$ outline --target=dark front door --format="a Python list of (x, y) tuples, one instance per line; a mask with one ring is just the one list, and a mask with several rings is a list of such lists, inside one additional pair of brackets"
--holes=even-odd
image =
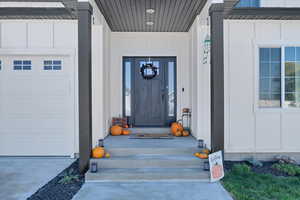
[[(175, 75), (176, 59), (174, 58), (159, 57), (149, 58), (136, 57), (134, 58), (126, 58), (124, 64), (125, 82), (125, 91), (124, 97), (125, 101), (125, 116), (129, 117), (132, 125), (137, 126), (168, 126), (170, 122), (176, 120), (175, 113), (176, 100), (175, 83)], [(141, 71), (142, 66), (150, 63), (157, 68), (157, 75), (151, 79), (146, 79), (142, 76)], [(126, 86), (126, 85), (130, 83), (130, 88)], [(131, 103), (126, 102), (129, 98)], [(128, 95), (128, 91), (130, 91), (130, 98)]]
[(147, 64), (147, 60), (140, 58), (141, 59), (136, 59), (134, 76), (135, 80), (134, 89), (135, 106), (134, 121), (136, 126), (163, 126), (165, 123), (165, 113), (166, 107), (165, 103), (166, 93), (165, 70), (162, 70), (165, 68), (164, 63), (161, 59), (156, 58), (151, 60), (153, 66), (157, 67), (157, 75), (152, 79), (148, 80), (142, 77), (141, 73), (141, 69), (143, 65)]

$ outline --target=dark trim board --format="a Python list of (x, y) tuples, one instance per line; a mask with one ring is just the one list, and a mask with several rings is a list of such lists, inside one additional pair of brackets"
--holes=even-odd
[(276, 20), (300, 20), (300, 8), (234, 8), (226, 15), (225, 19), (257, 19)]
[(224, 150), (224, 37), (223, 31), (224, 11), (224, 4), (213, 4), (210, 9), (211, 29), (211, 145), (212, 151)]
[(78, 56), (79, 92), (79, 153), (80, 157), (79, 164), (80, 170), (83, 174), (88, 168), (91, 154), (92, 146), (92, 72), (91, 49), (91, 16), (93, 11), (91, 5), (87, 2), (80, 2), (78, 5), (78, 14), (79, 18), (78, 23)]

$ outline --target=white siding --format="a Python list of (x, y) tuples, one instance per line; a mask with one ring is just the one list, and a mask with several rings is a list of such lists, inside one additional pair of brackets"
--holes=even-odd
[[(2, 124), (0, 128), (0, 141), (7, 141), (5, 145), (0, 145), (0, 155), (73, 155), (79, 151), (78, 138), (78, 100), (77, 39), (77, 20), (2, 20), (0, 23), (1, 30), (0, 41), (0, 56), (3, 62), (1, 73), (1, 94), (4, 95), (0, 103), (1, 115), (0, 117)], [(65, 68), (59, 73), (46, 73), (42, 69), (44, 59), (61, 59)], [(12, 71), (12, 61), (16, 58), (32, 60), (32, 70), (23, 73)], [(28, 149), (27, 144), (31, 144), (33, 148)], [(48, 108), (58, 108), (58, 110), (50, 109)], [(50, 146), (51, 143), (56, 145)]]
[(95, 146), (98, 140), (103, 138), (108, 135), (110, 124), (111, 119), (110, 102), (110, 36), (111, 32), (109, 27), (103, 16), (97, 6), (94, 0), (90, 0), (91, 5), (93, 6), (92, 43), (92, 60), (93, 72), (92, 76), (93, 80), (93, 93), (92, 91), (93, 99), (93, 132), (92, 130), (93, 138), (93, 146)]
[(190, 101), (192, 112), (192, 131), (194, 136), (198, 139), (203, 139), (209, 148), (210, 146), (210, 136), (211, 132), (210, 125), (210, 54), (204, 54), (205, 48), (205, 40), (210, 38), (210, 33), (209, 16), (208, 12), (210, 4), (212, 3), (208, 2), (203, 9), (199, 16), (198, 15), (189, 32), (190, 36), (190, 62), (191, 60), (190, 85), (191, 89), (190, 96)]
[(299, 45), (300, 21), (289, 21), (251, 20), (247, 21), (243, 20), (225, 20), (224, 26), (225, 62), (225, 152), (300, 152), (300, 146), (298, 142), (300, 138), (299, 130), (297, 132), (297, 124), (300, 120), (300, 109), (291, 110), (289, 109), (262, 109), (258, 108), (258, 78), (259, 74), (258, 53), (259, 47), (279, 47), (283, 45)]
[(300, 7), (300, 0), (261, 0), (261, 7)]

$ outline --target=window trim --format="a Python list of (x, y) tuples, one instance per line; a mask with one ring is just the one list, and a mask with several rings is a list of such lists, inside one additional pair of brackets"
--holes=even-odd
[[(299, 108), (295, 108), (286, 106), (284, 102), (285, 102), (285, 48), (288, 47), (300, 47), (300, 43), (298, 42), (290, 41), (286, 42), (280, 41), (276, 41), (265, 43), (267, 42), (260, 42), (253, 40), (254, 48), (254, 66), (255, 64), (254, 71), (254, 103), (253, 108), (254, 112), (274, 113), (281, 112), (292, 112), (290, 113), (299, 112)], [(259, 96), (260, 82), (259, 83), (260, 76), (259, 78), (260, 72), (260, 48), (281, 48), (281, 107), (260, 107), (259, 104)]]

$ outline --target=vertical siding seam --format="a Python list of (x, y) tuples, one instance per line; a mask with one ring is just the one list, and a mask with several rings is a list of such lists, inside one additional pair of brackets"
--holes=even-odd
[(29, 48), (29, 26), (28, 22), (24, 22), (26, 23), (26, 49)]
[(231, 100), (231, 92), (230, 88), (231, 84), (230, 79), (230, 63), (231, 59), (230, 50), (230, 33), (229, 35), (230, 29), (230, 24), (228, 21), (227, 26), (227, 37), (228, 42), (227, 47), (227, 58), (228, 56), (227, 65), (227, 75), (228, 81), (227, 85), (228, 95), (227, 99), (228, 107), (228, 111), (227, 109), (228, 115), (228, 125), (227, 123), (228, 129), (228, 147), (230, 150), (231, 146), (231, 108), (230, 104)]
[(51, 40), (52, 40), (51, 43), (52, 41), (51, 48), (55, 48), (55, 23), (53, 20), (52, 25), (52, 29)]
[[(253, 108), (254, 122), (254, 153), (258, 152), (257, 151), (257, 120), (257, 116), (255, 112), (254, 111), (254, 107), (255, 107), (254, 103), (256, 98), (256, 66), (257, 62), (255, 58), (256, 50), (255, 46), (252, 39), (252, 57), (253, 75), (252, 80), (253, 78), (253, 83), (254, 89), (252, 90), (253, 94), (253, 98), (254, 102), (252, 104)], [(255, 39), (256, 37), (256, 22), (253, 22), (253, 35)]]

